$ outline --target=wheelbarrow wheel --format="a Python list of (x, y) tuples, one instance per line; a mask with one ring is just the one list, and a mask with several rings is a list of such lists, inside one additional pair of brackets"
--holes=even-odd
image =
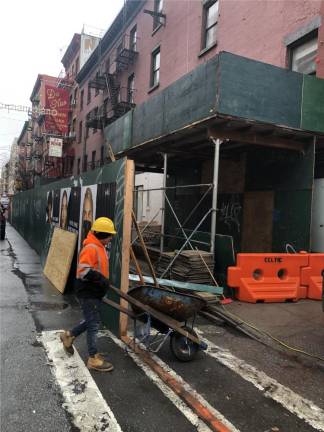
[[(172, 353), (178, 361), (186, 362), (191, 361), (196, 355), (199, 349), (199, 345), (195, 343), (181, 334), (175, 331), (171, 334), (170, 341), (170, 348)], [(191, 328), (184, 326), (183, 329), (194, 336), (198, 337), (197, 333)]]

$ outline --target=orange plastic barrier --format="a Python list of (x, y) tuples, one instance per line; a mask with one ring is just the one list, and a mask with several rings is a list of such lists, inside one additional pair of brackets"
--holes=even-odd
[(301, 286), (300, 279), (302, 267), (307, 267), (309, 260), (309, 253), (290, 254), (282, 253), (277, 254), (273, 253), (269, 253), (265, 254), (259, 253), (254, 254), (250, 253), (242, 253), (237, 255), (237, 263), (236, 267), (228, 267), (227, 282), (229, 286), (237, 289), (236, 296), (238, 300), (254, 303), (259, 301), (266, 302), (283, 302), (287, 300), (297, 301), (302, 298), (306, 298), (307, 290), (307, 286)]
[(307, 287), (307, 298), (311, 299), (320, 300), (322, 299), (322, 273), (324, 270), (324, 254), (318, 253), (309, 254), (309, 265), (301, 270), (301, 284)]

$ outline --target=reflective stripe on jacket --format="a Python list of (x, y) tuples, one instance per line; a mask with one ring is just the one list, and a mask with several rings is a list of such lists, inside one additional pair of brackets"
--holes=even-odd
[(87, 236), (83, 243), (83, 247), (80, 252), (78, 261), (77, 272), (77, 279), (84, 279), (84, 278), (90, 269), (95, 270), (99, 272), (108, 279), (109, 277), (109, 263), (108, 256), (106, 250), (104, 246), (94, 235), (90, 230)]

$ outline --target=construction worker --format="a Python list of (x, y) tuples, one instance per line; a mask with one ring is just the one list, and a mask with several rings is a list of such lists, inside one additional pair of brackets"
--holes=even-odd
[(74, 355), (73, 340), (82, 333), (87, 331), (87, 341), (89, 356), (87, 363), (87, 368), (105, 372), (113, 371), (113, 365), (107, 361), (98, 353), (97, 346), (97, 336), (100, 320), (100, 315), (101, 299), (106, 293), (109, 286), (109, 263), (106, 248), (116, 233), (112, 220), (106, 217), (100, 217), (92, 224), (91, 229), (83, 243), (83, 247), (80, 252), (79, 256), (77, 269), (76, 292), (80, 302), (84, 318), (78, 325), (71, 330), (60, 334), (60, 338), (67, 354)]

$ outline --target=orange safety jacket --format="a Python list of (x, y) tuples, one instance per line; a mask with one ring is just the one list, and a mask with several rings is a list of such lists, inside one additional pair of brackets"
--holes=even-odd
[(83, 280), (86, 275), (90, 269), (95, 270), (99, 272), (108, 279), (109, 277), (109, 262), (108, 255), (104, 246), (94, 235), (90, 230), (87, 236), (83, 243), (83, 247), (80, 252), (78, 261), (77, 272), (77, 279)]

